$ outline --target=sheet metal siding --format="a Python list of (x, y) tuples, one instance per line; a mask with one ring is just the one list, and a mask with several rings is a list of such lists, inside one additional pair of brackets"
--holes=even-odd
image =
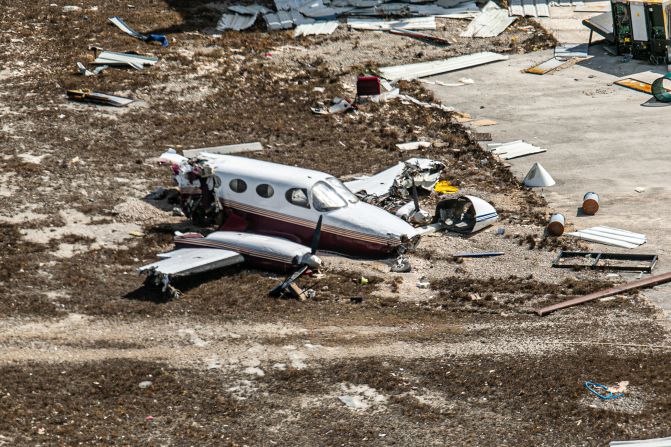
[(482, 52), (469, 55), (461, 56), (439, 61), (436, 61), (414, 64), (385, 67), (380, 68), (380, 72), (382, 76), (390, 81), (407, 80), (430, 76), (494, 62), (499, 61), (507, 60), (509, 56), (496, 53), (488, 52)]

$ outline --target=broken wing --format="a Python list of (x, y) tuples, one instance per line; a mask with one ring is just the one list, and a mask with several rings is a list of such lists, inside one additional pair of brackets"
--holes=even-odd
[(243, 256), (238, 253), (233, 251), (211, 248), (184, 248), (157, 255), (163, 259), (154, 263), (143, 266), (138, 269), (139, 273), (148, 272), (166, 275), (172, 277), (189, 275), (208, 271), (244, 262)]

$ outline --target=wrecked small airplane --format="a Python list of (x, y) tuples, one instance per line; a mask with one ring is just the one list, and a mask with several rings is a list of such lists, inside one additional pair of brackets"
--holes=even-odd
[[(169, 284), (171, 278), (204, 272), (243, 262), (269, 270), (294, 271), (286, 280), (272, 292), (277, 295), (288, 293), (300, 298), (304, 292), (292, 284), (310, 268), (318, 269), (322, 262), (316, 255), (317, 249), (366, 258), (381, 258), (398, 255), (415, 248), (422, 234), (445, 229), (465, 233), (477, 231), (494, 222), (498, 217), (493, 207), (483, 200), (468, 196), (440, 201), (432, 223), (430, 214), (420, 209), (417, 194), (417, 186), (430, 191), (439, 179), (445, 166), (441, 162), (425, 159), (411, 159), (371, 177), (363, 178), (344, 184), (333, 176), (322, 172), (241, 157), (201, 152), (196, 158), (188, 158), (170, 150), (161, 155), (159, 161), (171, 164), (175, 182), (179, 188), (182, 211), (198, 225), (213, 226), (220, 230), (205, 236), (198, 233), (177, 234), (175, 240), (176, 250), (158, 256), (163, 260), (140, 267), (139, 272), (149, 274), (148, 280), (177, 296), (179, 292)], [(411, 223), (425, 226), (414, 227)]]

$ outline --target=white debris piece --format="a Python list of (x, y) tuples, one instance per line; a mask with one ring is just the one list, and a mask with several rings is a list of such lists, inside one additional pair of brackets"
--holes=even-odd
[(522, 139), (507, 143), (490, 143), (487, 145), (494, 155), (498, 156), (502, 159), (507, 160), (525, 156), (538, 153), (546, 152), (546, 150), (523, 141)]
[(461, 37), (478, 37), (482, 38), (495, 37), (499, 35), (517, 19), (514, 16), (510, 17), (507, 11), (501, 8), (490, 0), (482, 9), (482, 14), (473, 19), (465, 31), (460, 34)]
[(313, 35), (329, 35), (333, 33), (338, 27), (339, 23), (338, 21), (329, 21), (325, 22), (317, 22), (313, 24), (304, 24), (297, 26), (294, 32), (294, 37), (306, 36)]
[(349, 28), (357, 30), (388, 30), (392, 29), (411, 30), (436, 30), (436, 23), (434, 15), (429, 17), (420, 17), (397, 20), (370, 19), (354, 18), (348, 18), (347, 23)]
[(599, 226), (568, 233), (566, 235), (575, 237), (592, 242), (624, 248), (633, 249), (647, 242), (646, 235), (604, 226)]
[(498, 61), (508, 60), (509, 56), (501, 54), (489, 52), (483, 52), (442, 60), (413, 64), (384, 67), (379, 69), (382, 76), (390, 81), (407, 80), (415, 79), (439, 74), (485, 64)]
[(555, 182), (551, 175), (538, 163), (534, 163), (534, 164), (525, 177), (523, 181), (524, 185), (528, 187), (549, 187), (555, 185)]
[(109, 51), (102, 51), (92, 63), (97, 65), (120, 66), (127, 65), (139, 70), (143, 69), (145, 65), (154, 65), (160, 60), (156, 57), (146, 56), (130, 53), (120, 53)]
[(403, 151), (407, 151), (416, 150), (423, 148), (429, 148), (431, 147), (431, 143), (426, 141), (414, 141), (416, 142), (400, 143), (396, 144), (396, 146), (399, 150)]

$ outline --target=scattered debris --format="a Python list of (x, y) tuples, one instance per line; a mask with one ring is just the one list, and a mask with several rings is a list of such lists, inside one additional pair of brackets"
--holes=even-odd
[(434, 219), (434, 223), (440, 223), (444, 225), (446, 230), (461, 233), (473, 233), (481, 230), (492, 224), (498, 220), (498, 215), (495, 208), (490, 204), (484, 200), (474, 196), (464, 195), (465, 196), (443, 200), (437, 204)]
[(521, 157), (539, 153), (546, 152), (546, 150), (521, 140), (517, 140), (507, 143), (488, 143), (487, 147), (491, 150), (493, 154), (498, 156), (504, 160), (508, 160)]
[(542, 187), (540, 188), (549, 187), (555, 185), (555, 182), (551, 175), (538, 163), (534, 163), (534, 164), (523, 180), (523, 184), (528, 187)]
[(595, 215), (599, 208), (599, 197), (596, 193), (592, 192), (587, 192), (583, 198), (582, 211), (587, 215)]
[(505, 254), (506, 253), (498, 251), (494, 251), (492, 252), (485, 252), (471, 253), (463, 252), (457, 253), (452, 256), (455, 258), (473, 258), (492, 257), (501, 256)]
[(444, 111), (449, 112), (453, 112), (454, 108), (440, 104), (423, 102), (411, 96), (407, 95), (397, 95), (402, 100), (408, 101), (412, 103), (423, 107), (430, 108), (435, 108)]
[(472, 120), (468, 123), (472, 126), (481, 127), (494, 125), (498, 124), (497, 121), (490, 119), (480, 119), (476, 120)]
[(347, 18), (347, 25), (350, 29), (359, 30), (436, 30), (436, 23), (434, 15), (427, 17), (418, 17), (395, 20), (372, 19), (356, 18)]
[(554, 57), (538, 64), (530, 67), (524, 70), (524, 72), (532, 74), (543, 75), (555, 70), (561, 67), (566, 64), (568, 64), (572, 61)]
[[(623, 382), (625, 386), (619, 385), (615, 387), (610, 387), (597, 383), (590, 381), (585, 381), (584, 384), (585, 388), (590, 392), (601, 399), (608, 400), (624, 397), (624, 391), (628, 382)], [(614, 391), (615, 388), (618, 391)]]
[(439, 194), (444, 195), (457, 193), (459, 190), (457, 187), (452, 185), (449, 181), (445, 180), (439, 180), (434, 187), (434, 191)]
[(183, 155), (186, 157), (195, 157), (204, 152), (211, 154), (220, 154), (227, 155), (239, 153), (254, 152), (259, 152), (264, 150), (263, 145), (259, 142), (255, 142), (253, 143), (246, 143), (203, 148), (183, 150)]
[(564, 231), (565, 223), (565, 217), (561, 214), (553, 214), (550, 218), (547, 228), (548, 233), (553, 236), (557, 237), (562, 235)]
[(564, 59), (566, 60), (574, 58), (587, 58), (589, 55), (589, 45), (585, 43), (577, 43), (575, 44), (563, 44), (555, 47), (554, 52), (554, 56), (559, 59)]
[(128, 53), (120, 53), (108, 51), (102, 51), (92, 63), (97, 65), (116, 66), (120, 66), (127, 65), (138, 70), (142, 70), (145, 65), (155, 65), (159, 60), (158, 58), (149, 56), (143, 56), (138, 54)]
[(665, 103), (671, 102), (671, 93), (664, 86), (664, 81), (671, 79), (671, 71), (663, 76), (657, 79), (652, 83), (651, 88), (652, 95), (659, 101)]
[(671, 436), (666, 438), (659, 438), (643, 440), (619, 441), (612, 441), (609, 443), (609, 447), (671, 447)]
[(556, 304), (552, 305), (536, 310), (536, 312), (539, 316), (543, 316), (554, 311), (580, 304), (605, 297), (614, 295), (637, 289), (651, 287), (669, 282), (671, 281), (671, 272), (659, 275), (651, 276), (596, 292), (581, 296)]
[[(558, 254), (552, 262), (552, 266), (558, 268), (569, 268), (576, 269), (585, 268), (605, 270), (642, 272), (651, 273), (657, 262), (657, 255), (647, 254), (604, 253), (600, 252), (572, 251), (564, 251), (560, 250)], [(565, 261), (567, 260), (573, 261), (570, 264)]]
[(645, 235), (624, 230), (602, 226), (598, 226), (565, 234), (568, 236), (573, 236), (588, 241), (624, 248), (633, 249), (647, 242)]
[(72, 5), (64, 5), (62, 9), (63, 12), (69, 12), (80, 11), (82, 8), (80, 6)]
[(426, 289), (430, 288), (430, 283), (426, 277), (424, 276), (422, 276), (416, 284), (416, 287), (422, 289)]
[(400, 143), (396, 144), (396, 146), (401, 152), (423, 149), (431, 147), (431, 143), (426, 141), (414, 141), (416, 142)]
[(104, 93), (94, 92), (90, 90), (83, 89), (81, 90), (67, 90), (67, 97), (72, 100), (82, 102), (89, 102), (102, 105), (106, 105), (118, 107), (124, 107), (135, 101), (130, 98), (123, 97), (106, 94)]
[(490, 63), (499, 61), (508, 60), (509, 56), (501, 54), (489, 52), (481, 52), (442, 60), (412, 64), (383, 67), (379, 69), (380, 74), (389, 81), (408, 80), (425, 77)]
[(255, 24), (258, 17), (258, 11), (251, 14), (223, 14), (216, 25), (215, 29), (218, 31), (224, 31), (228, 30), (241, 31), (251, 28)]
[(139, 388), (144, 389), (145, 389), (151, 386), (152, 384), (152, 382), (150, 381), (143, 381), (138, 384)]
[(109, 21), (119, 28), (121, 30), (127, 34), (138, 39), (148, 43), (151, 42), (158, 42), (161, 46), (166, 47), (170, 44), (166, 36), (162, 35), (154, 34), (145, 35), (138, 32), (129, 27), (120, 17), (116, 16), (109, 19)]
[(95, 76), (97, 75), (109, 67), (108, 65), (102, 65), (97, 67), (92, 71), (88, 70), (82, 63), (78, 62), (76, 62), (80, 74), (84, 76)]
[(499, 35), (517, 19), (514, 16), (510, 17), (507, 11), (499, 7), (497, 4), (490, 0), (482, 9), (482, 13), (477, 17), (473, 19), (465, 31), (460, 34), (461, 37), (477, 37), (482, 38), (495, 37)]
[(315, 107), (311, 108), (312, 112), (316, 114), (324, 115), (328, 115), (342, 113), (349, 110), (354, 109), (354, 104), (342, 98), (337, 97), (332, 100), (332, 104), (327, 108), (323, 107)]
[(335, 21), (328, 21), (324, 22), (317, 22), (313, 24), (302, 24), (297, 26), (294, 32), (294, 37), (306, 36), (313, 35), (329, 35), (333, 33), (339, 26), (339, 22)]
[(516, 16), (545, 17), (549, 17), (550, 15), (548, 0), (511, 0), (509, 8), (510, 15)]
[(436, 45), (443, 46), (447, 46), (451, 43), (446, 39), (436, 36), (424, 33), (417, 32), (404, 29), (399, 29), (393, 28), (387, 31), (392, 34), (405, 36), (417, 39), (418, 40)]

